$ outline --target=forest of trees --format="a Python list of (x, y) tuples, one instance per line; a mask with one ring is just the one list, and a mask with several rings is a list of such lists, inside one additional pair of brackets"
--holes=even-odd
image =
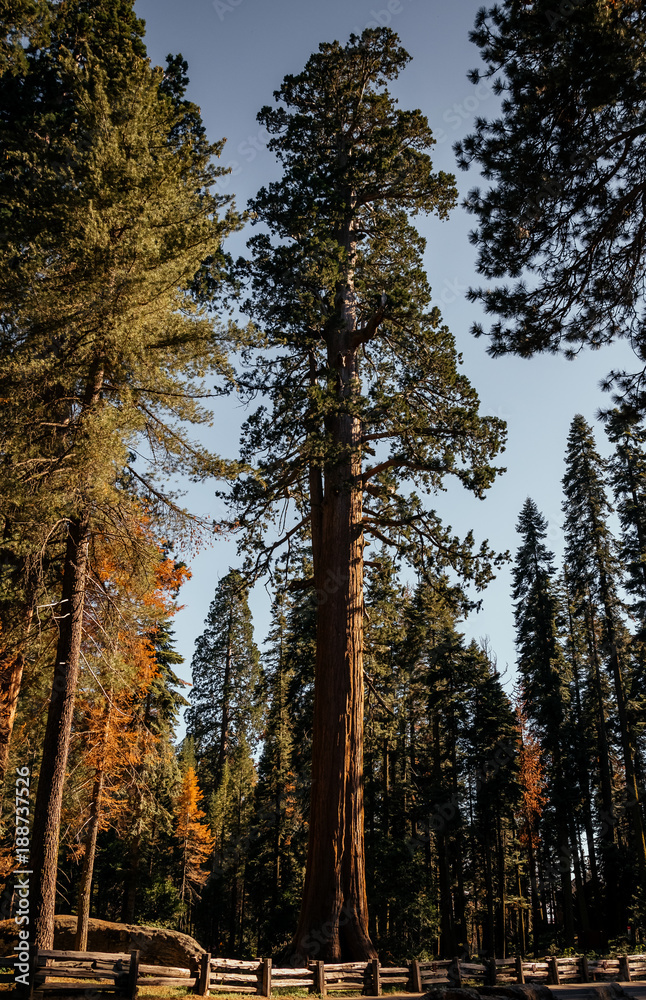
[[(232, 260), (222, 241), (248, 221), (214, 183), (222, 174), (196, 105), (186, 98), (187, 66), (180, 55), (152, 67), (132, 0), (19, 0), (5, 19), (0, 44), (1, 225), (0, 314), (0, 721), (2, 919), (16, 912), (14, 774), (27, 766), (30, 778), (30, 935), (36, 947), (52, 947), (54, 912), (77, 916), (76, 948), (86, 947), (89, 917), (176, 928), (194, 935), (214, 955), (393, 959), (480, 954), (494, 956), (633, 946), (646, 931), (646, 435), (642, 419), (642, 376), (613, 373), (616, 398), (600, 418), (605, 459), (584, 416), (572, 416), (562, 484), (564, 551), (560, 564), (547, 546), (548, 522), (530, 497), (519, 512), (511, 594), (518, 658), (502, 672), (488, 640), (466, 642), (463, 625), (504, 559), (480, 539), (454, 537), (430, 504), (451, 478), (480, 499), (502, 471), (493, 463), (505, 444), (505, 422), (481, 414), (476, 390), (461, 372), (455, 342), (433, 303), (423, 264), (424, 241), (410, 221), (421, 212), (446, 217), (457, 199), (454, 177), (432, 169), (430, 128), (422, 112), (400, 110), (387, 88), (410, 60), (393, 31), (376, 28), (321, 47), (258, 114), (284, 172), (249, 204), (257, 229), (245, 259)], [(552, 239), (568, 257), (567, 232), (543, 233), (539, 199), (522, 217), (523, 264), (495, 244), (518, 223), (518, 177), (500, 162), (496, 127), (479, 120), (476, 134), (457, 147), (463, 167), (478, 160), (499, 187), (468, 200), (480, 223), (481, 272), (492, 278), (531, 269)], [(214, 532), (237, 532), (240, 562), (219, 579), (193, 658), (191, 695), (179, 677), (172, 623), (191, 552), (215, 527), (182, 507), (180, 479), (211, 482), (231, 511)], [(497, 289), (486, 307), (518, 327), (494, 326), (491, 351), (524, 353), (622, 336), (602, 322), (637, 307), (599, 280), (585, 304), (567, 293), (587, 324), (568, 326), (545, 292), (543, 340), (528, 288)], [(481, 13), (473, 33), (491, 73), (509, 64), (511, 93), (526, 25), (544, 6), (505, 3), (495, 10), (496, 45)], [(210, 398), (234, 392), (251, 406), (237, 461), (225, 461), (205, 447)], [(620, 18), (632, 29), (624, 59), (628, 68), (642, 14), (629, 3), (601, 4), (584, 43), (593, 51), (604, 30), (617, 50)], [(272, 604), (269, 634), (254, 629), (248, 594), (260, 576), (268, 580)], [(615, 211), (601, 196), (583, 216), (581, 243), (594, 243), (594, 212)], [(521, 150), (531, 125), (503, 108)], [(548, 27), (566, 40), (578, 25), (576, 13)], [(570, 271), (555, 264), (555, 302)], [(640, 225), (631, 199), (623, 222)], [(554, 44), (546, 29), (531, 45)], [(241, 324), (236, 306), (257, 325)]]

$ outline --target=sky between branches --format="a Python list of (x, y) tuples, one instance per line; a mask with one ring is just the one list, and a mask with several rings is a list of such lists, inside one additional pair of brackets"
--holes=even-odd
[[(200, 106), (210, 141), (228, 137), (221, 161), (233, 169), (225, 191), (234, 193), (240, 209), (260, 186), (279, 176), (276, 160), (265, 148), (266, 134), (255, 118), (261, 106), (273, 102), (272, 94), (287, 73), (298, 73), (320, 42), (337, 39), (344, 45), (351, 33), (382, 23), (396, 31), (413, 60), (391, 88), (403, 108), (421, 108), (438, 140), (431, 154), (435, 169), (455, 172), (461, 197), (481, 180), (475, 171), (458, 171), (451, 145), (470, 131), (475, 115), (494, 117), (498, 103), (487, 83), (474, 87), (467, 79), (467, 70), (480, 65), (478, 50), (467, 38), (482, 0), (376, 0), (181, 0), (137, 0), (136, 12), (147, 21), (146, 42), (153, 63), (163, 64), (167, 54), (181, 52), (189, 64), (189, 97)], [(487, 341), (472, 338), (469, 329), (482, 313), (464, 298), (469, 285), (481, 283), (474, 270), (475, 251), (466, 238), (475, 221), (457, 207), (447, 222), (417, 217), (415, 225), (428, 241), (426, 264), (433, 296), (464, 357), (464, 370), (481, 397), (481, 412), (504, 418), (508, 424), (508, 448), (499, 462), (509, 471), (494, 484), (485, 501), (478, 501), (456, 485), (433, 501), (443, 521), (463, 536), (472, 526), (477, 543), (487, 537), (494, 549), (515, 551), (519, 541), (514, 527), (525, 498), (530, 495), (549, 522), (548, 543), (560, 561), (563, 544), (561, 503), (566, 439), (572, 417), (579, 411), (592, 423), (598, 408), (610, 402), (597, 383), (611, 368), (632, 367), (631, 350), (624, 344), (583, 354), (572, 363), (558, 357), (490, 359), (486, 353)], [(179, 674), (190, 680), (190, 661), (219, 577), (239, 563), (234, 540), (219, 540), (190, 560), (193, 577), (180, 593), (184, 607), (175, 620), (177, 647), (186, 661)], [(510, 569), (503, 570), (485, 592), (481, 613), (472, 616), (464, 628), (468, 638), (488, 636), (502, 671), (508, 663), (508, 687), (513, 681), (515, 658)], [(204, 440), (212, 450), (232, 459), (238, 452), (238, 430), (247, 413), (231, 398), (216, 403), (216, 421)], [(189, 487), (185, 502), (192, 510), (218, 518), (224, 514), (213, 498), (213, 484)], [(269, 624), (269, 599), (261, 583), (251, 596), (257, 642), (263, 643)], [(250, 227), (230, 241), (228, 249), (239, 255), (252, 232)], [(610, 451), (602, 427), (594, 424), (601, 454)]]

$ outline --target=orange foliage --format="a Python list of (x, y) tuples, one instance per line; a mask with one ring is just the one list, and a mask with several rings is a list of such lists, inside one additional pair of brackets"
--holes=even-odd
[(518, 703), (516, 709), (518, 722), (517, 727), (520, 739), (519, 766), (519, 780), (522, 797), (522, 807), (520, 819), (520, 840), (523, 845), (536, 848), (540, 840), (538, 830), (539, 821), (547, 798), (545, 792), (546, 785), (544, 769), (541, 758), (541, 748), (538, 739), (528, 730), (527, 719), (524, 713), (522, 704)]
[(181, 895), (183, 901), (187, 892), (196, 895), (193, 887), (203, 885), (208, 877), (208, 872), (202, 867), (212, 854), (214, 846), (214, 838), (207, 824), (203, 823), (205, 815), (199, 804), (203, 797), (194, 768), (189, 766), (184, 776), (176, 808), (177, 830), (176, 837), (180, 841), (183, 858), (183, 877)]

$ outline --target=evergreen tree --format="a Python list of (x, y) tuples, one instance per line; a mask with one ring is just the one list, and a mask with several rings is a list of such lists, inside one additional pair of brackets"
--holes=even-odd
[[(491, 354), (511, 352), (526, 356), (545, 350), (575, 354), (578, 344), (597, 346), (620, 337), (630, 338), (641, 360), (646, 356), (642, 317), (646, 259), (642, 234), (646, 220), (641, 193), (644, 182), (644, 144), (646, 133), (646, 93), (643, 73), (646, 30), (646, 15), (639, 0), (576, 3), (558, 6), (550, 0), (537, 0), (531, 4), (508, 0), (479, 12), (471, 38), (481, 51), (485, 76), (493, 79), (496, 92), (503, 97), (500, 117), (477, 120), (474, 133), (455, 147), (462, 167), (478, 162), (484, 177), (493, 183), (485, 193), (475, 188), (466, 199), (466, 208), (477, 216), (478, 228), (472, 238), (478, 249), (478, 270), (495, 283), (506, 275), (516, 283), (473, 290), (470, 297), (483, 303), (486, 311), (499, 317), (491, 331)], [(642, 410), (645, 400), (642, 375), (620, 377), (620, 386)], [(476, 83), (482, 74), (476, 69), (469, 76)]]
[(518, 813), (521, 799), (519, 780), (519, 736), (516, 718), (509, 697), (503, 689), (500, 675), (488, 652), (472, 648), (472, 655), (477, 671), (472, 688), (468, 728), (465, 743), (468, 797), (471, 816), (472, 872), (477, 911), (481, 921), (483, 950), (490, 957), (506, 957), (507, 909), (514, 896), (516, 865), (512, 852), (516, 849), (514, 816)]
[(171, 64), (167, 79), (146, 60), (142, 30), (130, 0), (107, 0), (100, 4), (79, 2), (49, 5), (51, 29), (46, 40), (27, 51), (27, 78), (3, 91), (3, 262), (0, 295), (2, 318), (3, 476), (14, 484), (2, 497), (2, 516), (28, 533), (32, 523), (63, 535), (65, 550), (58, 620), (59, 636), (33, 828), (32, 928), (36, 945), (51, 948), (59, 819), (78, 674), (90, 540), (98, 525), (137, 539), (131, 524), (138, 519), (133, 494), (137, 489), (169, 514), (179, 509), (148, 477), (130, 467), (126, 484), (122, 474), (137, 438), (146, 440), (153, 462), (153, 476), (187, 469), (195, 475), (222, 471), (224, 466), (190, 443), (184, 424), (208, 419), (196, 400), (205, 393), (198, 373), (225, 368), (223, 338), (198, 301), (195, 277), (204, 268), (216, 280), (221, 239), (237, 224), (234, 216), (217, 219), (226, 200), (209, 193), (219, 172), (211, 162), (220, 147), (207, 144), (196, 107), (184, 100), (185, 81), (178, 63)]
[[(174, 783), (174, 755), (172, 748), (180, 712), (188, 703), (180, 692), (183, 685), (173, 668), (184, 662), (183, 658), (174, 648), (172, 631), (168, 623), (161, 622), (151, 640), (154, 653), (155, 670), (150, 685), (135, 706), (136, 727), (140, 741), (147, 747), (140, 766), (135, 773), (135, 779), (127, 789), (130, 823), (122, 832), (127, 848), (127, 865), (125, 873), (121, 918), (123, 922), (134, 923), (138, 896), (142, 896), (142, 890), (148, 889), (144, 866), (146, 849), (161, 818), (169, 820), (171, 803), (170, 792)], [(153, 745), (148, 747), (147, 733), (155, 738)]]
[(260, 671), (259, 653), (253, 639), (253, 629), (246, 584), (239, 571), (231, 570), (219, 581), (205, 624), (205, 630), (197, 641), (192, 663), (193, 686), (186, 718), (187, 734), (193, 739), (200, 779), (207, 794), (217, 793), (224, 777), (226, 762), (232, 759), (238, 745), (243, 741), (253, 746), (257, 738), (260, 709), (257, 699)]
[(516, 557), (513, 575), (513, 589), (516, 641), (524, 707), (544, 755), (544, 765), (550, 775), (549, 788), (550, 808), (545, 826), (549, 847), (553, 853), (561, 888), (560, 896), (564, 918), (564, 942), (566, 947), (574, 947), (574, 904), (572, 892), (570, 829), (570, 814), (576, 789), (572, 781), (572, 762), (569, 744), (570, 725), (568, 672), (567, 665), (559, 640), (557, 620), (559, 613), (558, 596), (552, 584), (554, 570), (552, 553), (545, 546), (547, 523), (529, 497), (522, 510), (516, 527), (522, 539)]
[[(345, 45), (323, 44), (300, 75), (287, 77), (275, 97), (282, 107), (261, 109), (259, 120), (271, 134), (269, 145), (285, 165), (283, 179), (260, 191), (251, 208), (269, 231), (252, 239), (252, 300), (247, 307), (264, 328), (272, 351), (257, 361), (251, 385), (266, 392), (271, 408), (258, 410), (245, 425), (243, 458), (257, 466), (256, 476), (242, 478), (233, 490), (234, 510), (260, 570), (280, 544), (310, 531), (318, 612), (309, 851), (302, 910), (293, 948), (300, 957), (368, 959), (376, 955), (369, 937), (365, 884), (362, 772), (363, 712), (363, 551), (366, 538), (386, 539), (421, 563), (454, 567), (481, 585), (491, 576), (491, 554), (486, 546), (474, 553), (471, 538), (455, 540), (414, 490), (433, 493), (449, 475), (481, 497), (497, 473), (489, 463), (502, 444), (502, 422), (479, 416), (476, 393), (459, 371), (453, 339), (430, 304), (430, 292), (422, 268), (423, 242), (409, 222), (409, 213), (436, 211), (443, 218), (456, 199), (453, 178), (433, 172), (427, 150), (434, 141), (422, 113), (398, 111), (386, 88), (409, 60), (392, 31), (368, 29)], [(285, 535), (265, 545), (263, 530), (276, 511), (288, 507)], [(331, 929), (323, 945), (310, 935), (323, 925)]]
[(646, 624), (646, 432), (639, 421), (625, 412), (615, 410), (606, 415), (606, 433), (616, 449), (609, 465), (610, 477), (621, 527), (621, 537), (619, 555), (625, 573), (624, 586), (633, 599), (634, 609), (642, 631)]
[(265, 662), (265, 679), (263, 698), (267, 705), (262, 752), (258, 765), (258, 782), (255, 790), (254, 843), (252, 851), (253, 865), (249, 876), (255, 880), (254, 892), (259, 921), (263, 924), (258, 936), (272, 951), (277, 944), (284, 945), (298, 915), (297, 905), (300, 897), (303, 857), (297, 848), (303, 820), (296, 793), (294, 722), (288, 695), (295, 676), (287, 664), (290, 640), (287, 615), (291, 596), (281, 587), (274, 600), (271, 629), (268, 637), (269, 649)]
[[(566, 456), (566, 473), (563, 480), (566, 546), (566, 563), (568, 583), (574, 597), (583, 605), (591, 648), (594, 682), (598, 707), (603, 806), (606, 812), (606, 840), (609, 848), (616, 839), (614, 827), (614, 808), (600, 667), (603, 657), (613, 680), (619, 726), (619, 732), (628, 798), (631, 847), (639, 874), (640, 884), (646, 883), (646, 848), (643, 819), (638, 799), (635, 772), (634, 737), (627, 712), (626, 679), (630, 666), (627, 646), (628, 642), (618, 591), (621, 581), (615, 543), (607, 522), (610, 506), (605, 492), (606, 464), (598, 454), (591, 429), (582, 416), (577, 414), (571, 425)], [(605, 851), (610, 865), (606, 874), (607, 890), (614, 895), (617, 878), (610, 855)], [(619, 914), (614, 917), (619, 925)]]
[[(432, 835), (438, 883), (439, 949), (441, 954), (453, 955), (467, 951), (466, 904), (463, 863), (465, 850), (460, 739), (460, 734), (466, 722), (466, 696), (474, 681), (473, 661), (456, 624), (469, 606), (461, 589), (449, 586), (446, 578), (420, 582), (406, 614), (406, 638), (402, 652), (402, 664), (408, 680), (405, 716), (411, 775), (409, 779), (414, 789), (410, 836), (415, 839), (418, 827)], [(426, 889), (430, 897), (431, 884), (427, 881)]]

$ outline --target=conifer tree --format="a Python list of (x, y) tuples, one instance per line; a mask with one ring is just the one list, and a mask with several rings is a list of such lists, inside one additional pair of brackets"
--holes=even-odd
[[(627, 632), (622, 617), (618, 590), (621, 580), (614, 541), (607, 522), (610, 507), (605, 490), (607, 472), (605, 463), (598, 454), (591, 429), (582, 416), (577, 414), (571, 425), (566, 456), (566, 473), (563, 479), (566, 545), (566, 562), (568, 582), (574, 596), (585, 605), (594, 661), (593, 666), (599, 716), (599, 731), (601, 738), (603, 804), (610, 820), (607, 840), (615, 840), (613, 828), (614, 808), (607, 756), (603, 699), (600, 672), (600, 659), (605, 659), (614, 687), (627, 792), (631, 847), (642, 884), (646, 879), (646, 848), (643, 819), (638, 799), (635, 772), (634, 738), (627, 711), (626, 682), (630, 667)], [(617, 874), (610, 869), (607, 875), (607, 889), (616, 882)], [(599, 627), (598, 648), (595, 624)]]
[(277, 942), (283, 943), (298, 915), (294, 908), (300, 889), (300, 863), (294, 849), (298, 826), (303, 822), (296, 796), (295, 753), (292, 712), (288, 695), (295, 676), (287, 663), (290, 638), (287, 615), (291, 597), (279, 581), (272, 614), (272, 627), (268, 636), (269, 650), (264, 662), (264, 699), (267, 704), (262, 753), (258, 765), (258, 782), (256, 786), (254, 823), (256, 827), (252, 854), (256, 879), (256, 905), (267, 915), (263, 922), (263, 938), (270, 947)]
[[(485, 69), (469, 74), (474, 83), (483, 75), (494, 80), (495, 92), (504, 97), (500, 117), (477, 119), (474, 133), (456, 145), (459, 163), (466, 168), (475, 161), (490, 184), (488, 191), (472, 190), (465, 205), (477, 217), (478, 228), (471, 238), (478, 248), (478, 269), (492, 284), (469, 293), (497, 318), (491, 330), (491, 354), (512, 352), (525, 356), (559, 349), (574, 355), (579, 344), (597, 345), (629, 337), (641, 362), (646, 357), (642, 311), (646, 266), (643, 237), (646, 215), (642, 198), (646, 128), (646, 94), (643, 69), (646, 16), (639, 0), (559, 4), (546, 0), (524, 3), (506, 1), (480, 10), (470, 37), (480, 50)], [(644, 372), (619, 378), (621, 390), (629, 392), (639, 410), (644, 410)], [(500, 283), (507, 276), (514, 284)]]
[(509, 862), (509, 854), (514, 845), (514, 816), (519, 810), (521, 791), (519, 783), (519, 737), (516, 718), (509, 696), (505, 693), (497, 667), (486, 650), (472, 649), (474, 665), (479, 668), (472, 687), (466, 749), (469, 796), (473, 812), (472, 837), (475, 892), (482, 915), (484, 949), (489, 956), (505, 957), (507, 913), (515, 872)]
[[(218, 278), (221, 239), (237, 224), (234, 216), (217, 219), (226, 201), (209, 193), (218, 171), (210, 161), (219, 148), (207, 143), (197, 109), (183, 98), (186, 82), (181, 61), (172, 63), (166, 76), (149, 65), (131, 0), (107, 0), (99, 5), (81, 0), (67, 4), (48, 4), (51, 25), (46, 39), (28, 49), (25, 85), (3, 90), (4, 139), (3, 199), (10, 210), (5, 214), (0, 305), (2, 317), (3, 478), (12, 479), (13, 488), (2, 493), (2, 517), (28, 533), (33, 523), (63, 537), (65, 551), (58, 615), (59, 637), (33, 829), (32, 929), (39, 947), (51, 947), (59, 820), (78, 672), (90, 541), (93, 531), (107, 523), (127, 536), (137, 515), (134, 492), (144, 493), (162, 514), (180, 510), (152, 481), (155, 475), (188, 469), (196, 475), (223, 471), (224, 466), (190, 442), (184, 424), (207, 419), (197, 401), (205, 392), (198, 374), (225, 367), (225, 353), (221, 335), (198, 301), (196, 274)], [(125, 482), (123, 473), (138, 437), (145, 438), (153, 460), (152, 477), (131, 467)]]
[[(180, 711), (189, 704), (181, 693), (183, 684), (173, 668), (184, 662), (183, 658), (174, 648), (172, 631), (168, 622), (161, 622), (150, 640), (154, 657), (154, 672), (149, 686), (142, 692), (133, 705), (134, 725), (138, 741), (142, 748), (142, 760), (126, 790), (129, 808), (130, 823), (124, 826), (121, 832), (127, 848), (127, 865), (125, 870), (121, 920), (127, 923), (134, 923), (138, 893), (140, 898), (146, 881), (144, 865), (147, 849), (153, 845), (155, 827), (159, 825), (159, 817), (169, 817), (170, 797), (176, 767), (173, 744)], [(148, 734), (155, 738), (151, 746)]]
[(259, 653), (253, 639), (253, 630), (246, 583), (238, 570), (230, 570), (219, 582), (205, 622), (206, 629), (197, 641), (192, 663), (193, 688), (186, 717), (187, 733), (193, 740), (198, 768), (204, 789), (208, 794), (217, 792), (223, 779), (227, 761), (231, 759), (241, 740), (253, 745), (257, 737), (260, 713), (257, 697), (260, 674)]
[[(276, 349), (259, 358), (247, 383), (267, 393), (270, 409), (257, 410), (245, 427), (243, 458), (258, 467), (256, 477), (243, 479), (232, 489), (235, 515), (260, 570), (280, 544), (310, 531), (314, 587), (318, 595), (317, 642), (309, 851), (302, 910), (293, 948), (300, 957), (368, 959), (376, 955), (369, 937), (365, 882), (362, 773), (363, 709), (363, 549), (367, 539), (387, 540), (424, 564), (451, 565), (481, 585), (490, 577), (491, 555), (486, 546), (474, 553), (471, 538), (455, 539), (414, 490), (433, 493), (449, 475), (481, 497), (496, 475), (490, 461), (502, 445), (502, 422), (479, 416), (476, 393), (459, 371), (453, 339), (430, 304), (430, 292), (422, 268), (423, 242), (409, 222), (411, 213), (436, 211), (442, 219), (456, 200), (453, 177), (434, 173), (427, 151), (434, 141), (423, 114), (397, 110), (387, 88), (409, 59), (389, 29), (368, 29), (343, 47), (337, 42), (320, 46), (301, 74), (287, 77), (275, 95), (280, 107), (262, 109), (258, 117), (271, 135), (268, 145), (284, 164), (284, 178), (259, 192), (251, 207), (270, 232), (253, 237), (250, 271), (254, 296), (247, 306)], [(287, 504), (285, 533), (270, 545), (264, 542), (263, 528)], [(310, 935), (322, 926), (331, 928), (323, 944)]]
[(559, 613), (558, 598), (552, 583), (554, 572), (553, 555), (545, 546), (547, 523), (529, 497), (521, 512), (516, 528), (521, 536), (521, 544), (517, 552), (513, 575), (513, 592), (517, 650), (524, 708), (533, 726), (544, 756), (544, 764), (550, 776), (550, 798), (551, 814), (546, 828), (552, 835), (549, 839), (557, 861), (565, 926), (565, 947), (574, 947), (574, 912), (572, 890), (570, 827), (569, 819), (572, 800), (576, 790), (572, 782), (571, 756), (568, 751), (570, 726), (568, 673), (567, 664), (559, 640), (557, 618)]
[(621, 527), (621, 536), (619, 554), (625, 573), (624, 585), (633, 599), (635, 611), (642, 631), (646, 623), (646, 431), (639, 421), (625, 411), (613, 410), (606, 417), (606, 432), (615, 449), (609, 465), (610, 477)]

